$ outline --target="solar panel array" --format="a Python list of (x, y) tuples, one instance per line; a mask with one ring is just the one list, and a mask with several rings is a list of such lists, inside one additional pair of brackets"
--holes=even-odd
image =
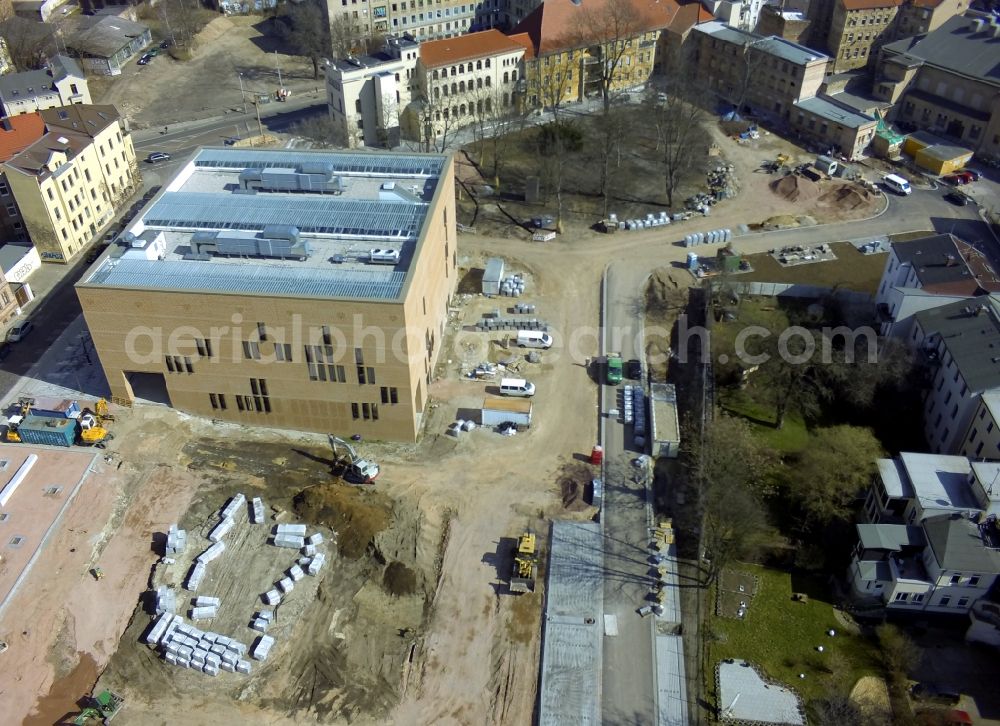
[(440, 175), (446, 158), (438, 155), (375, 154), (371, 153), (299, 152), (288, 150), (269, 150), (236, 148), (228, 149), (205, 148), (200, 151), (194, 161), (195, 167), (206, 168), (244, 169), (249, 168), (293, 167), (299, 164), (332, 163), (334, 175), (387, 175), (397, 177), (421, 177), (432, 178)]
[(90, 284), (125, 288), (179, 291), (201, 291), (231, 293), (244, 293), (298, 297), (344, 298), (376, 300), (394, 300), (399, 298), (406, 274), (388, 269), (339, 270), (333, 275), (329, 269), (292, 267), (262, 264), (238, 267), (213, 262), (131, 259), (110, 259), (103, 263), (86, 282)]
[(263, 230), (267, 225), (293, 223), (303, 234), (322, 234), (350, 238), (367, 238), (396, 241), (417, 239), (428, 205), (405, 202), (347, 199), (335, 197), (304, 196), (238, 195), (221, 193), (172, 192), (164, 195), (142, 216), (147, 226), (179, 230), (218, 229)]

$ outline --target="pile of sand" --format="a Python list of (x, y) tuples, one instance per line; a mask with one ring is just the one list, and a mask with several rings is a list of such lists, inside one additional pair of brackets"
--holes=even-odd
[(807, 201), (816, 198), (819, 194), (819, 185), (815, 182), (795, 174), (790, 174), (769, 183), (771, 191), (785, 200), (794, 202), (801, 201)]
[(821, 205), (833, 207), (837, 209), (845, 211), (852, 210), (869, 203), (871, 199), (871, 194), (866, 190), (858, 188), (852, 185), (840, 185), (828, 191), (821, 196), (818, 201)]

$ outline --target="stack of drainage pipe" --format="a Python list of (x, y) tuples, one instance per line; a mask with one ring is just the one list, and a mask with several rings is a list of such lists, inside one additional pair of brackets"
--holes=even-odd
[(177, 554), (183, 551), (186, 546), (186, 531), (178, 529), (178, 524), (172, 524), (168, 530), (165, 548), (165, 555)]
[(264, 505), (262, 500), (259, 496), (252, 499), (252, 508), (250, 514), (250, 520), (252, 524), (261, 524), (265, 522)]
[(146, 644), (160, 651), (167, 663), (202, 672), (208, 675), (217, 676), (220, 670), (249, 674), (252, 669), (250, 662), (244, 659), (248, 647), (244, 643), (213, 632), (203, 631), (186, 623), (182, 617), (164, 612), (155, 621), (145, 637)]

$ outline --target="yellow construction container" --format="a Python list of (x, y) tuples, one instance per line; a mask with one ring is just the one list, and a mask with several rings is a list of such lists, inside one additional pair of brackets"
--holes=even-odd
[(936, 144), (924, 148), (916, 152), (914, 159), (917, 166), (936, 175), (946, 175), (963, 168), (971, 159), (974, 151), (948, 144)]
[(943, 143), (942, 139), (931, 133), (926, 131), (916, 131), (906, 137), (901, 148), (904, 153), (915, 157), (918, 152), (927, 147)]

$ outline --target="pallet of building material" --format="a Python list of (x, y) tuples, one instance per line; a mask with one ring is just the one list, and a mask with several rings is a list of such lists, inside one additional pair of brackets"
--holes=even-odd
[(294, 584), (293, 580), (289, 577), (285, 577), (280, 580), (276, 583), (278, 591), (279, 589), (283, 594), (287, 594), (294, 589)]
[(157, 616), (145, 637), (145, 644), (155, 646), (159, 644), (163, 638), (170, 623), (177, 617), (167, 611)]
[(193, 599), (192, 604), (196, 607), (218, 607), (222, 604), (220, 598), (208, 596), (198, 596)]
[(307, 526), (303, 524), (278, 524), (275, 528), (275, 535), (292, 535), (299, 536), (304, 538), (307, 531)]
[(307, 558), (313, 556), (317, 553), (318, 549), (315, 545), (311, 545), (305, 544), (301, 549), (301, 553), (307, 556)]
[(204, 562), (196, 561), (193, 566), (189, 574), (185, 588), (190, 591), (196, 590), (200, 585), (206, 573), (206, 566)]
[(305, 545), (310, 545), (317, 546), (322, 544), (325, 540), (325, 539), (322, 533), (317, 532), (305, 538)]
[(311, 576), (316, 576), (319, 572), (325, 563), (325, 556), (322, 552), (313, 557), (307, 568), (306, 572)]
[(208, 538), (212, 543), (219, 543), (226, 534), (234, 528), (235, 524), (234, 517), (230, 516), (221, 520), (209, 533)]
[(192, 620), (202, 620), (215, 618), (217, 616), (218, 608), (213, 606), (206, 607), (193, 607), (190, 611), (189, 615)]
[(220, 519), (232, 518), (238, 508), (243, 506), (247, 500), (243, 493), (239, 493), (230, 499), (220, 512)]
[(272, 589), (261, 596), (265, 604), (270, 605), (276, 605), (280, 603), (282, 596), (280, 592), (276, 589)]
[(265, 516), (264, 503), (260, 497), (255, 497), (252, 501), (252, 506), (250, 512), (250, 521), (254, 524), (262, 524), (265, 520)]
[(261, 633), (265, 633), (270, 624), (270, 622), (258, 617), (251, 621), (250, 628)]
[(270, 623), (274, 621), (274, 611), (270, 610), (261, 610), (256, 613), (255, 617), (265, 620)]
[(262, 661), (266, 659), (275, 641), (273, 637), (265, 635), (260, 635), (250, 651), (252, 657), (256, 660)]
[(273, 544), (278, 547), (286, 548), (299, 549), (303, 546), (304, 541), (304, 537), (300, 535), (278, 534), (273, 537)]
[(244, 660), (239, 660), (236, 665), (236, 671), (243, 674), (248, 675), (251, 673), (252, 667), (251, 662)]
[(165, 586), (159, 586), (156, 592), (156, 610), (157, 614), (165, 612), (174, 613), (176, 610), (176, 591), (172, 588)]
[(186, 531), (178, 529), (177, 524), (172, 524), (168, 530), (165, 547), (165, 555), (177, 554), (183, 551), (186, 546)]
[(226, 547), (224, 542), (218, 541), (213, 544), (196, 557), (196, 561), (205, 564), (219, 557), (225, 551)]
[(301, 567), (297, 565), (293, 565), (287, 572), (288, 577), (294, 582), (297, 582), (301, 580), (305, 577), (305, 574)]

